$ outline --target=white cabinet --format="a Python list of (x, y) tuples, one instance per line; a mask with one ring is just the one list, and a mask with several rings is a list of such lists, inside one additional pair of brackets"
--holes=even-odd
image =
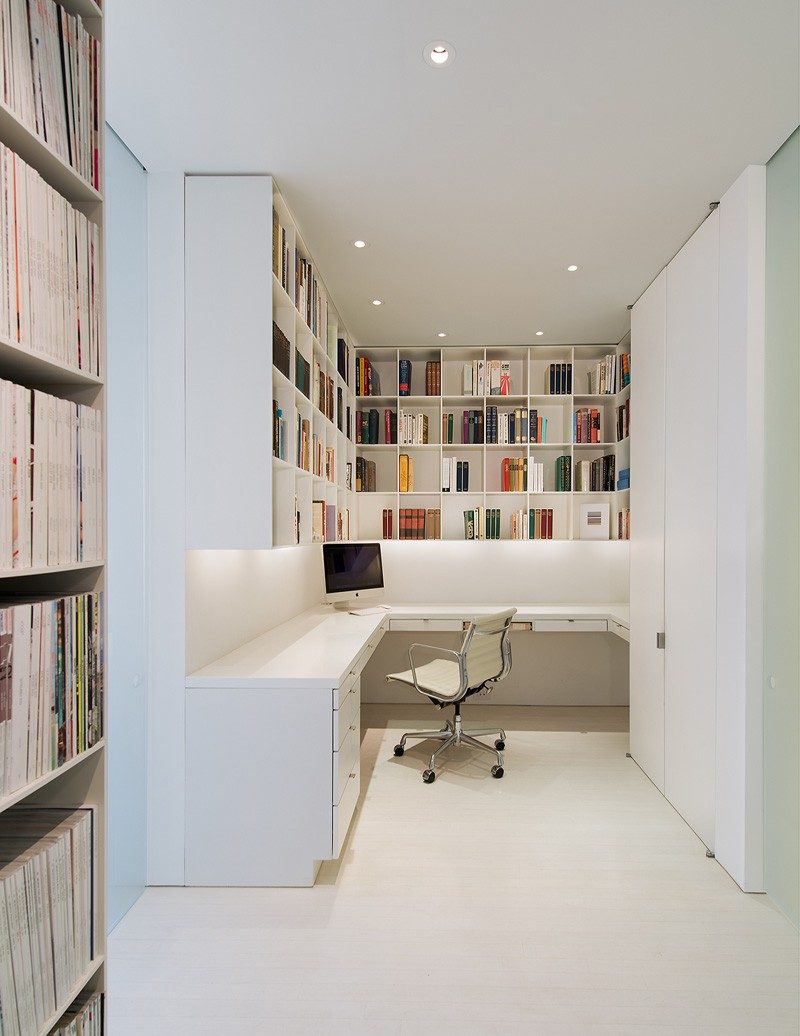
[(665, 761), (664, 794), (710, 849), (714, 848), (716, 645), (716, 578), (718, 313), (719, 217), (715, 209), (667, 267), (666, 328), (666, 386), (664, 588), (666, 648), (664, 654), (665, 705), (664, 724)]
[(634, 306), (631, 321), (632, 371), (632, 410), (639, 427), (631, 438), (631, 510), (635, 518), (632, 528), (630, 555), (630, 748), (632, 756), (660, 790), (664, 791), (664, 651), (657, 646), (657, 636), (664, 632), (664, 476), (666, 323), (666, 271), (663, 271)]

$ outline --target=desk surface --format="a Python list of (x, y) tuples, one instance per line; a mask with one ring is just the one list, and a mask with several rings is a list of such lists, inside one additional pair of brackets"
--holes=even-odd
[[(353, 615), (322, 605), (303, 613), (265, 633), (188, 676), (185, 685), (190, 688), (255, 687), (269, 688), (294, 686), (312, 688), (337, 687), (345, 679), (372, 636), (381, 629), (386, 629), (390, 619), (462, 619), (499, 610), (501, 605), (427, 604), (398, 604), (379, 614)], [(515, 620), (608, 618), (628, 628), (629, 609), (627, 604), (597, 604), (593, 605), (518, 605)]]

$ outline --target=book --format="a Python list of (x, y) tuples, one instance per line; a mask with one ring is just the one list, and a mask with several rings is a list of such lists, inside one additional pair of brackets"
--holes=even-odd
[(510, 361), (501, 361), (500, 380), (500, 395), (511, 395), (511, 366)]
[(288, 379), (290, 378), (290, 343), (277, 324), (273, 320), (273, 363), (278, 370)]
[(407, 359), (400, 359), (398, 365), (398, 392), (399, 396), (407, 396), (411, 394), (411, 387), (412, 365), (411, 361)]
[(441, 362), (438, 360), (434, 361), (426, 361), (426, 368), (425, 394), (431, 396), (437, 396), (441, 394)]
[(619, 443), (628, 437), (630, 433), (630, 400), (626, 400), (624, 403), (617, 407), (616, 437)]
[(401, 453), (399, 457), (399, 492), (414, 492), (413, 473), (413, 459), (407, 454)]
[(85, 992), (79, 995), (60, 1020), (56, 1028), (51, 1031), (50, 1036), (102, 1036), (103, 997), (101, 993)]
[(501, 361), (493, 359), (488, 362), (488, 372), (487, 376), (488, 386), (488, 394), (493, 395), (501, 395)]
[(384, 540), (393, 539), (393, 508), (384, 508), (382, 512), (382, 537)]
[(598, 443), (602, 441), (601, 436), (602, 414), (598, 408), (590, 407), (581, 407), (573, 412), (573, 443)]
[(546, 370), (545, 377), (545, 393), (553, 395), (568, 395), (572, 393), (572, 363), (566, 362), (564, 363), (551, 363)]

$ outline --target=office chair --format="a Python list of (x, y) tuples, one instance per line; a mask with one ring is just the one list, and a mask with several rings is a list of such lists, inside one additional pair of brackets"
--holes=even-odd
[[(415, 643), (409, 650), (410, 671), (388, 675), (385, 680), (400, 682), (413, 687), (439, 708), (454, 706), (454, 718), (452, 723), (448, 720), (441, 730), (404, 733), (394, 750), (395, 756), (403, 756), (407, 739), (432, 739), (444, 742), (431, 754), (429, 768), (422, 773), (424, 782), (430, 784), (435, 780), (437, 761), (448, 748), (462, 744), (487, 752), (496, 757), (497, 763), (490, 768), (493, 777), (502, 778), (504, 774), (502, 751), (505, 747), (505, 732), (501, 729), (476, 729), (464, 731), (461, 720), (461, 703), (474, 694), (488, 694), (493, 684), (507, 676), (511, 669), (510, 624), (517, 609), (513, 609), (470, 619), (459, 651)], [(415, 664), (414, 652), (425, 652), (443, 656), (422, 665)], [(473, 736), (495, 734), (494, 748)]]

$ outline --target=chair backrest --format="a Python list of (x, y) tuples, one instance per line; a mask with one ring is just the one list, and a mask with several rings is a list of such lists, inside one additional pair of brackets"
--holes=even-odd
[(511, 654), (509, 634), (511, 621), (516, 611), (515, 607), (503, 611), (473, 618), (465, 634), (461, 650), (465, 655), (467, 683), (468, 688), (479, 687), (488, 680), (499, 680), (506, 676), (511, 668)]

